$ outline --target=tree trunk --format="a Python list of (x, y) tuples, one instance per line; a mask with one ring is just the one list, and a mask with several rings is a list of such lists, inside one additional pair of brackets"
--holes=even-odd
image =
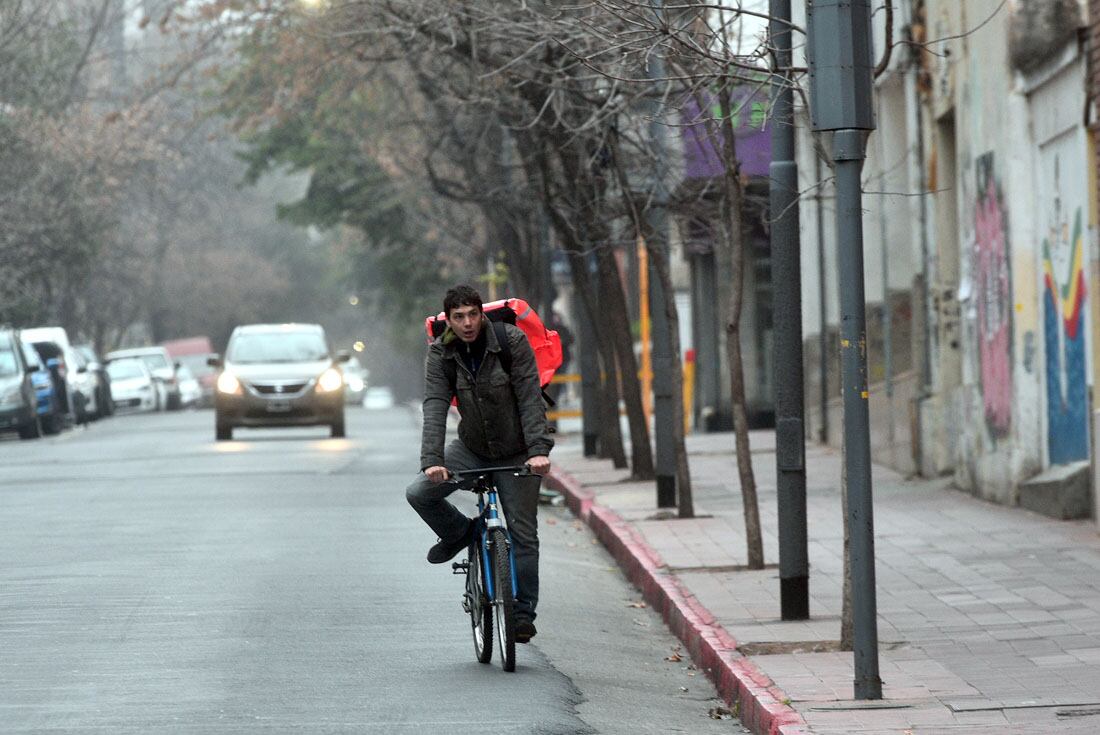
[(600, 301), (602, 316), (613, 325), (621, 325), (606, 330), (612, 340), (622, 394), (626, 409), (631, 438), (631, 455), (632, 479), (640, 481), (651, 480), (655, 478), (652, 448), (650, 442), (649, 433), (641, 398), (641, 385), (638, 375), (638, 365), (634, 351), (633, 338), (627, 326), (630, 322), (618, 264), (606, 242), (596, 248), (598, 273), (601, 297)]
[(575, 250), (569, 250), (570, 270), (574, 288), (581, 297), (582, 304), (588, 315), (594, 340), (598, 348), (601, 373), (598, 406), (582, 406), (585, 411), (596, 411), (599, 416), (599, 457), (611, 459), (616, 469), (626, 468), (627, 463), (618, 416), (619, 391), (615, 379), (615, 354), (610, 341), (606, 336), (607, 329), (595, 318), (599, 313), (599, 302), (593, 291), (588, 272), (587, 257)]
[(740, 324), (743, 296), (744, 264), (745, 260), (742, 221), (742, 185), (731, 118), (729, 80), (723, 79), (719, 92), (722, 115), (721, 126), (725, 163), (723, 217), (724, 229), (732, 265), (732, 279), (726, 329), (737, 459), (743, 502), (743, 510), (746, 528), (747, 563), (750, 569), (761, 569), (764, 565), (764, 559), (758, 501), (749, 440), (743, 368), (740, 340)]

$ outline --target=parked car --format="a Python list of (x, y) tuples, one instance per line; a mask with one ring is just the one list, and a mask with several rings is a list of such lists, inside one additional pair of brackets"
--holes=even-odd
[(181, 365), (177, 370), (181, 400), (181, 407), (188, 408), (194, 407), (200, 404), (203, 392), (200, 383), (194, 376), (187, 365)]
[(109, 362), (117, 359), (130, 358), (138, 358), (144, 361), (157, 383), (158, 393), (157, 410), (177, 410), (181, 407), (180, 394), (177, 372), (178, 365), (173, 361), (165, 348), (160, 346), (123, 349), (110, 352), (106, 356)]
[(107, 372), (105, 361), (99, 357), (92, 345), (79, 345), (74, 347), (79, 356), (86, 362), (88, 372), (95, 377), (95, 387), (97, 412), (94, 418), (99, 418), (111, 415), (113, 411), (113, 401), (110, 388), (110, 378)]
[(213, 406), (217, 370), (208, 364), (208, 359), (216, 353), (208, 337), (202, 336), (197, 336), (166, 341), (161, 344), (167, 351), (171, 359), (182, 367), (188, 368), (193, 377), (197, 380), (201, 390), (201, 396), (197, 405), (208, 407)]
[(21, 342), (15, 330), (0, 330), (0, 431), (16, 431), (22, 439), (38, 438), (44, 433), (37, 409), (37, 397), (32, 377), (32, 370), (26, 361)]
[(210, 364), (219, 369), (215, 399), (215, 424), (217, 441), (231, 440), (235, 427), (328, 425), (332, 437), (345, 436), (344, 379), (338, 365), (347, 361), (351, 356), (345, 352), (332, 356), (322, 326), (314, 324), (256, 324), (236, 327), (231, 335), (224, 361), (216, 357), (210, 359)]
[[(65, 329), (60, 327), (39, 327), (21, 330), (22, 339), (33, 345), (40, 357), (50, 368), (63, 410), (71, 416), (73, 421), (78, 424), (85, 423), (97, 414), (96, 378), (88, 369), (87, 362), (74, 348)], [(52, 359), (59, 360), (56, 365), (49, 364)]]
[(38, 353), (32, 345), (20, 339), (21, 345), (35, 391), (36, 399), (36, 406), (43, 433), (48, 434), (56, 434), (61, 432), (64, 426), (65, 416), (59, 402), (50, 369), (41, 359)]
[(144, 360), (138, 357), (113, 359), (105, 366), (111, 382), (111, 391), (116, 409), (122, 410), (145, 411), (156, 411), (158, 404), (158, 393), (157, 382)]
[(347, 405), (361, 405), (368, 384), (369, 370), (363, 366), (354, 354), (342, 368), (345, 382), (345, 396)]

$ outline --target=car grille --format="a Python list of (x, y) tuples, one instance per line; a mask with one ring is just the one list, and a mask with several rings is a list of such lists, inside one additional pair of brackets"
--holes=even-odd
[(252, 387), (259, 393), (267, 395), (291, 395), (296, 394), (305, 389), (307, 383), (300, 383), (272, 384), (252, 384)]

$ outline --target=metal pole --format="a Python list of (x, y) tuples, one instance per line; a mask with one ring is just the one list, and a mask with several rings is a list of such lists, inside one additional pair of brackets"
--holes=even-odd
[(864, 130), (836, 130), (833, 146), (833, 156), (836, 163), (838, 268), (840, 277), (842, 392), (844, 411), (844, 460), (846, 469), (850, 552), (855, 669), (855, 695), (857, 699), (882, 699), (878, 660), (877, 613), (875, 582), (873, 515), (867, 371), (861, 184), (861, 173), (864, 156)]
[(770, 191), (771, 236), (776, 398), (777, 486), (781, 615), (783, 620), (809, 619), (808, 559), (805, 456), (804, 405), (798, 184), (794, 134), (792, 82), (787, 71), (791, 65), (791, 0), (770, 0), (770, 37), (775, 56), (776, 70), (772, 83)]
[(819, 393), (821, 418), (819, 441), (824, 444), (828, 443), (829, 436), (828, 395), (828, 360), (827, 337), (828, 320), (827, 315), (827, 284), (824, 224), (823, 186), (821, 172), (821, 162), (819, 157), (815, 156), (815, 180), (817, 182), (816, 205), (817, 242), (818, 250), (819, 299), (819, 318), (818, 365), (820, 389)]
[[(656, 487), (657, 508), (668, 508), (677, 506), (675, 428), (673, 422), (683, 420), (675, 414), (672, 370), (676, 369), (669, 331), (670, 324), (666, 310), (666, 295), (657, 271), (657, 263), (650, 261), (648, 274), (652, 333), (652, 350)], [(653, 198), (646, 212), (652, 242), (648, 243), (653, 261), (660, 258), (667, 273), (669, 261), (669, 244), (666, 205), (668, 200), (665, 184), (667, 165), (665, 130), (660, 118), (663, 108), (661, 100), (654, 97), (650, 110), (649, 137), (655, 159), (653, 183)], [(648, 65), (647, 72), (650, 79), (661, 80), (665, 75), (663, 60), (659, 54), (655, 54)], [(663, 12), (662, 0), (652, 0), (656, 12)]]
[(847, 498), (855, 670), (854, 692), (857, 699), (882, 699), (882, 683), (879, 675), (867, 367), (863, 245), (861, 173), (865, 156), (865, 137), (874, 129), (871, 13), (869, 0), (817, 0), (808, 6), (808, 54), (813, 127), (816, 132), (832, 133), (832, 150), (836, 179), (836, 217), (840, 310), (841, 385), (844, 411), (844, 473)]

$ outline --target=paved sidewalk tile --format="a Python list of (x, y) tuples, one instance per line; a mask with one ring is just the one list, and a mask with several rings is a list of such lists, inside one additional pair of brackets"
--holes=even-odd
[[(582, 458), (575, 440), (564, 437), (554, 461), (593, 493), (596, 501), (632, 524), (667, 567), (750, 656), (750, 661), (783, 691), (814, 733), (1012, 733), (1100, 733), (1100, 536), (1092, 522), (1058, 522), (1021, 510), (990, 504), (950, 488), (946, 481), (910, 481), (887, 469), (874, 468), (876, 554), (881, 675), (886, 699), (874, 706), (852, 700), (852, 654), (829, 649), (840, 633), (843, 530), (839, 489), (842, 462), (838, 452), (821, 446), (807, 446), (811, 621), (780, 621), (778, 570), (747, 570), (742, 502), (731, 434), (689, 436), (696, 518), (680, 519), (656, 512), (653, 484), (632, 482), (606, 462)], [(774, 434), (760, 431), (751, 437), (767, 563), (777, 562)]]

